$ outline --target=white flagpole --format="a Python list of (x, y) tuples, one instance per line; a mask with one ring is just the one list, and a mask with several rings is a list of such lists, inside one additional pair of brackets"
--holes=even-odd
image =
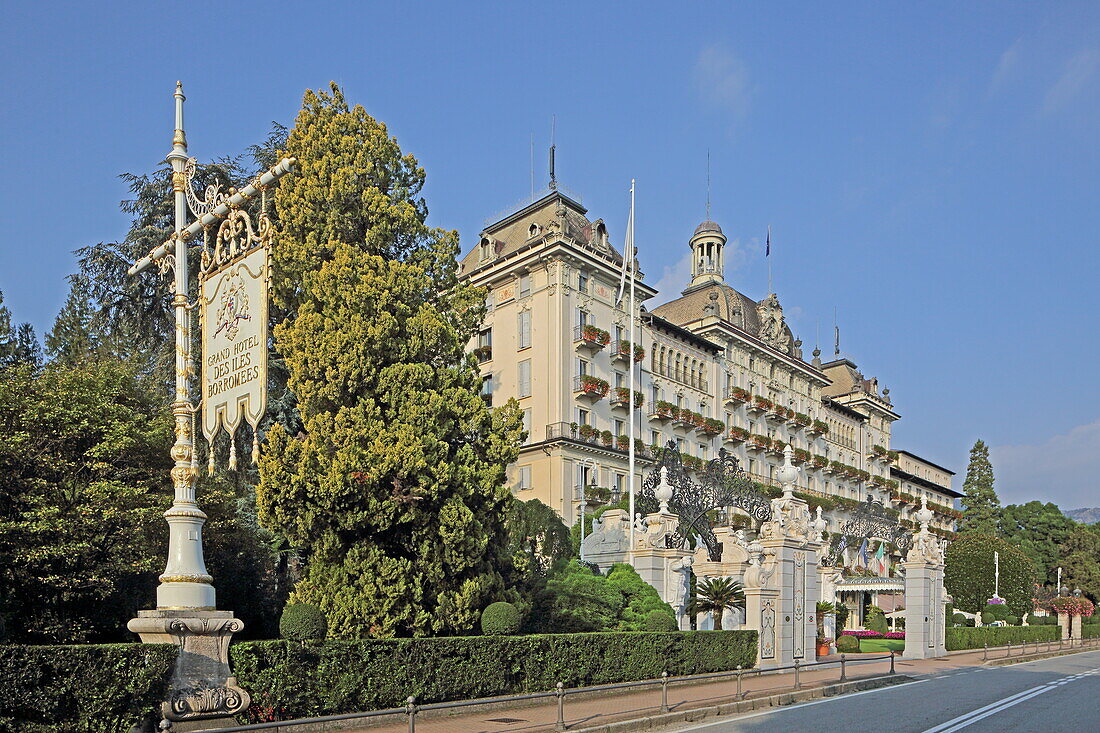
[(628, 557), (632, 564), (634, 551), (635, 501), (635, 390), (635, 363), (633, 355), (637, 346), (634, 321), (635, 301), (635, 279), (633, 267), (635, 257), (634, 234), (634, 179), (632, 179), (630, 192), (631, 202), (627, 228), (628, 239), (624, 247), (624, 270), (629, 267), (628, 329), (630, 348), (628, 354), (629, 374), (628, 381), (629, 417), (630, 423), (628, 436), (629, 440), (628, 450), (629, 530), (629, 546)]

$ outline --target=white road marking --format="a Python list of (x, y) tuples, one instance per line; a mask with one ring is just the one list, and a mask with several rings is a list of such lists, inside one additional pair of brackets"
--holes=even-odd
[(1100, 668), (1095, 668), (1088, 671), (1064, 677), (1012, 695), (978, 709), (969, 712), (926, 730), (922, 733), (952, 733), (969, 726), (974, 723), (1034, 697), (1051, 691), (1058, 687), (1099, 672)]
[(909, 682), (868, 690), (834, 696), (818, 700), (773, 708), (761, 712), (744, 715), (721, 721), (713, 721), (691, 728), (679, 729), (678, 733), (688, 733), (724, 723), (734, 723), (749, 719), (766, 716), (776, 713), (850, 698), (862, 695), (898, 689), (928, 681), (926, 678)]

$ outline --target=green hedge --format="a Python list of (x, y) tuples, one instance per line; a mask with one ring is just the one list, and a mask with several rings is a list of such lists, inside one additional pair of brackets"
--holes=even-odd
[(165, 697), (178, 651), (175, 645), (132, 644), (27, 646), (0, 644), (0, 730), (23, 733), (125, 731), (158, 708)]
[(320, 644), (298, 644), (282, 641), (241, 642), (230, 647), (231, 662), (239, 684), (252, 694), (253, 702), (284, 719), (400, 707), (411, 694), (424, 703), (476, 698), (553, 689), (560, 680), (568, 688), (659, 677), (665, 671), (674, 676), (755, 666), (758, 634), (754, 631), (699, 631), (695, 632), (647, 632), (327, 641)]
[(1060, 636), (1059, 628), (1051, 626), (1006, 626), (1004, 627), (959, 627), (947, 628), (945, 640), (947, 650), (979, 649), (986, 645), (992, 647), (1027, 642), (1057, 640)]
[(1089, 638), (1100, 637), (1100, 623), (1090, 623), (1092, 624), (1082, 623), (1082, 638)]

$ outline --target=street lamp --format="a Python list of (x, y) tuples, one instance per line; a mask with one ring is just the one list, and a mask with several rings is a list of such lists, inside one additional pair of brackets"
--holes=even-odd
[(583, 544), (585, 536), (585, 525), (584, 521), (585, 517), (586, 491), (586, 474), (584, 469), (588, 469), (598, 474), (598, 470), (596, 462), (591, 458), (585, 458), (578, 463), (582, 467), (579, 484), (577, 488), (578, 512), (578, 519), (580, 526), (580, 561), (584, 563), (584, 551)]

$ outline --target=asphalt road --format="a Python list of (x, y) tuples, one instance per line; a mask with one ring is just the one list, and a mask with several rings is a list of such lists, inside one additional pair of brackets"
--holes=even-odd
[(913, 682), (709, 722), (665, 729), (682, 733), (744, 733), (778, 732), (789, 733), (832, 731), (878, 731), (894, 733), (949, 733), (965, 730), (969, 733), (1011, 733), (1033, 731), (1069, 730), (1081, 733), (1100, 731), (1100, 651), (1075, 654), (1011, 666), (970, 669), (921, 678)]

